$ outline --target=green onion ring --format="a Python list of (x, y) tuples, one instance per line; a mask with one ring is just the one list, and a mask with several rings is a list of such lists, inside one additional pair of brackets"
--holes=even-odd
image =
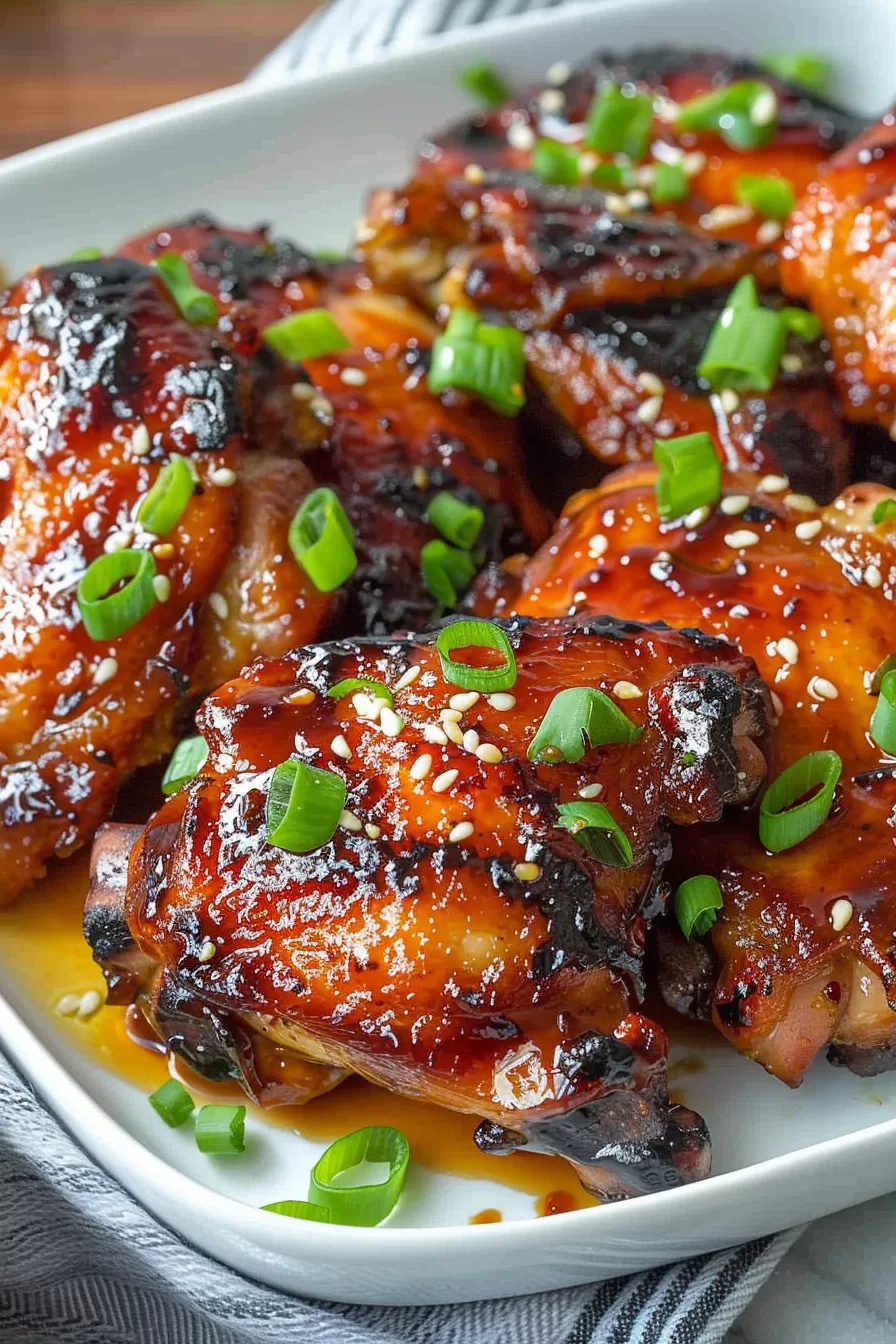
[[(332, 1223), (351, 1226), (375, 1226), (391, 1213), (398, 1201), (404, 1185), (410, 1154), (408, 1141), (400, 1131), (389, 1126), (370, 1126), (356, 1131), (337, 1140), (320, 1157), (312, 1170), (309, 1189), (309, 1201), (329, 1211)], [(370, 1184), (348, 1185), (340, 1182), (340, 1178), (363, 1163), (388, 1164), (387, 1180)]]
[(768, 851), (777, 853), (798, 845), (822, 825), (830, 813), (836, 786), (842, 770), (842, 761), (838, 754), (829, 750), (820, 750), (803, 756), (782, 772), (765, 791), (760, 805), (759, 824), (760, 840)]
[[(507, 636), (501, 628), (487, 620), (462, 618), (444, 627), (439, 631), (436, 642), (443, 678), (449, 683), (468, 690), (476, 690), (486, 694), (509, 689), (516, 683), (517, 671), (513, 649)], [(473, 666), (456, 660), (451, 656), (454, 651), (474, 647), (493, 649), (503, 654), (504, 662), (499, 666)]]

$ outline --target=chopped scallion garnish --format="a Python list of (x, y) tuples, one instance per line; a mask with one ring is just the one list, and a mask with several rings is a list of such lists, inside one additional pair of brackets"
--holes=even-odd
[[(517, 671), (513, 649), (504, 631), (491, 621), (477, 619), (459, 619), (441, 629), (436, 640), (436, 647), (440, 658), (442, 674), (446, 681), (463, 689), (491, 693), (508, 689), (516, 683)], [(475, 648), (498, 651), (504, 659), (500, 665), (473, 665), (451, 657), (455, 652)]]
[(719, 883), (715, 877), (704, 874), (688, 879), (677, 888), (674, 900), (675, 914), (682, 931), (687, 939), (703, 936), (716, 921), (718, 911), (724, 906)]
[(168, 252), (163, 254), (153, 263), (183, 317), (193, 325), (208, 325), (217, 321), (218, 314), (217, 303), (213, 296), (195, 285), (188, 266), (182, 255), (176, 252)]
[(341, 699), (350, 694), (357, 692), (369, 694), (382, 699), (391, 707), (394, 703), (393, 693), (387, 685), (374, 679), (353, 677), (341, 680), (327, 691), (328, 698)]
[(636, 185), (636, 177), (632, 167), (613, 163), (601, 163), (590, 172), (590, 181), (592, 185), (601, 189), (617, 192), (628, 190)]
[(313, 767), (295, 759), (288, 759), (276, 767), (271, 780), (266, 809), (266, 834), (269, 845), (295, 853), (309, 853), (327, 844), (336, 831), (345, 803), (347, 791), (345, 781), (333, 771)]
[(494, 325), (479, 321), (475, 314), (464, 308), (454, 308), (451, 313), (446, 329), (433, 343), (428, 383), (430, 391), (437, 395), (448, 389), (459, 389), (476, 394), (498, 412), (510, 416), (516, 415), (525, 403), (524, 386), (525, 365), (522, 333), (511, 327)]
[(579, 155), (575, 148), (545, 138), (537, 140), (532, 153), (531, 170), (540, 180), (549, 185), (576, 186), (580, 180)]
[(775, 136), (777, 127), (777, 99), (771, 86), (759, 80), (742, 80), (687, 101), (681, 108), (675, 122), (675, 130), (679, 133), (714, 133), (720, 135), (727, 145), (737, 149), (755, 149), (765, 144)]
[(825, 92), (829, 83), (831, 71), (830, 62), (818, 53), (810, 52), (793, 52), (791, 53), (769, 53), (760, 58), (759, 63), (768, 71), (784, 81), (796, 84), (812, 92), (820, 94)]
[(314, 308), (292, 314), (271, 324), (264, 329), (263, 340), (283, 358), (291, 362), (300, 363), (325, 356), (349, 347), (350, 342), (327, 310), (323, 308)]
[(872, 523), (876, 525), (881, 523), (896, 520), (896, 499), (881, 499), (875, 506), (872, 513)]
[(606, 865), (616, 867), (630, 867), (633, 862), (633, 850), (628, 837), (604, 804), (588, 802), (573, 802), (558, 805), (558, 825), (571, 832), (577, 841), (590, 855)]
[(738, 177), (735, 188), (735, 196), (738, 203), (747, 205), (765, 218), (784, 221), (794, 208), (796, 199), (792, 184), (785, 179), (770, 175), (745, 173)]
[(289, 528), (288, 539), (293, 555), (319, 591), (328, 592), (335, 590), (348, 579), (357, 567), (353, 530), (337, 495), (329, 487), (319, 487), (308, 495), (297, 512)]
[(213, 1104), (202, 1106), (197, 1115), (195, 1129), (196, 1144), (203, 1153), (214, 1155), (229, 1155), (241, 1153), (245, 1150), (245, 1127), (246, 1107), (242, 1105), (221, 1105)]
[(331, 1217), (328, 1209), (316, 1204), (301, 1200), (284, 1200), (262, 1206), (262, 1211), (270, 1212), (279, 1215), (303, 1220), (330, 1223)]
[(821, 334), (822, 328), (821, 322), (817, 315), (804, 308), (792, 307), (783, 307), (777, 310), (779, 318), (788, 332), (804, 342), (811, 342), (817, 340)]
[(432, 539), (421, 548), (420, 557), (421, 570), (427, 590), (443, 607), (452, 608), (457, 606), (460, 595), (467, 589), (475, 574), (475, 566), (468, 551), (448, 545), (440, 539)]
[(167, 1125), (172, 1128), (178, 1128), (187, 1121), (195, 1109), (193, 1100), (181, 1083), (174, 1079), (170, 1079), (148, 1097), (149, 1103)]
[(896, 755), (896, 671), (890, 670), (881, 679), (879, 694), (870, 722), (870, 734), (876, 744), (889, 755)]
[(878, 666), (871, 678), (870, 691), (871, 695), (879, 695), (884, 677), (890, 672), (896, 669), (896, 655), (887, 655)]
[(562, 761), (575, 762), (581, 759), (587, 750), (610, 743), (632, 743), (639, 739), (644, 730), (632, 722), (609, 696), (592, 687), (572, 687), (558, 692), (553, 699), (528, 749), (528, 759), (548, 763)]
[(589, 148), (603, 154), (624, 153), (634, 160), (641, 159), (646, 153), (650, 140), (653, 116), (653, 101), (650, 94), (607, 83), (595, 96), (589, 109), (586, 121), (585, 144)]
[(449, 542), (466, 550), (471, 549), (480, 534), (484, 521), (484, 513), (478, 506), (469, 504), (447, 491), (440, 491), (431, 501), (428, 508), (428, 518), (431, 523)]
[(158, 478), (139, 505), (136, 517), (138, 522), (148, 531), (160, 536), (168, 534), (178, 523), (196, 487), (196, 483), (192, 465), (189, 460), (177, 454), (172, 454), (160, 472)]
[(208, 746), (204, 738), (197, 734), (183, 739), (175, 746), (161, 781), (161, 792), (166, 796), (171, 796), (200, 773), (208, 758)]
[(315, 1204), (327, 1210), (333, 1223), (349, 1226), (374, 1226), (387, 1217), (397, 1203), (404, 1185), (410, 1154), (408, 1141), (400, 1131), (389, 1126), (370, 1126), (340, 1138), (325, 1151), (312, 1169), (308, 1198)]
[(653, 166), (653, 179), (650, 192), (654, 204), (662, 204), (682, 201), (688, 198), (690, 190), (690, 181), (681, 164), (658, 162)]
[(78, 585), (77, 602), (87, 635), (94, 641), (111, 640), (126, 632), (147, 614), (156, 601), (153, 585), (156, 567), (152, 553), (147, 550), (125, 549), (100, 555), (91, 563)]
[(95, 260), (100, 259), (104, 256), (104, 252), (100, 249), (95, 247), (82, 247), (71, 254), (65, 259), (68, 263), (80, 261)]
[(728, 388), (738, 391), (751, 390), (769, 391), (774, 384), (787, 340), (788, 330), (778, 311), (760, 307), (753, 276), (744, 276), (730, 293), (725, 307), (713, 326), (698, 368), (698, 374), (716, 390)]
[(472, 63), (458, 74), (458, 82), (461, 87), (488, 106), (497, 107), (509, 97), (508, 89), (494, 67), (486, 63)]
[(682, 516), (700, 507), (713, 505), (720, 498), (722, 487), (721, 463), (712, 440), (706, 431), (667, 440), (654, 440), (654, 459), (659, 468), (655, 483), (658, 514), (665, 520)]
[(824, 823), (830, 812), (837, 782), (842, 770), (842, 761), (838, 754), (829, 750), (810, 752), (798, 760), (780, 774), (767, 789), (760, 804), (759, 836), (766, 849), (775, 853), (791, 848), (803, 841)]

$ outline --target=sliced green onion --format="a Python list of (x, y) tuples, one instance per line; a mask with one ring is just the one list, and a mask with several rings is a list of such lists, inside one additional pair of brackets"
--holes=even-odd
[(329, 698), (340, 699), (357, 691), (371, 693), (375, 696), (384, 700), (391, 708), (395, 702), (392, 691), (383, 683), (374, 679), (364, 678), (348, 678), (342, 680), (330, 688), (327, 692)]
[(587, 113), (585, 143), (587, 147), (600, 153), (623, 153), (636, 160), (644, 156), (649, 144), (653, 118), (653, 101), (650, 94), (639, 91), (627, 92), (617, 84), (608, 83), (596, 94)]
[(579, 154), (575, 148), (545, 138), (538, 139), (533, 149), (531, 161), (531, 170), (540, 180), (549, 185), (576, 186), (580, 180)]
[(318, 261), (326, 263), (338, 263), (350, 260), (344, 250), (330, 249), (319, 249), (314, 255)]
[(592, 687), (573, 687), (558, 692), (554, 697), (528, 749), (528, 759), (549, 763), (560, 761), (575, 762), (582, 758), (587, 750), (609, 743), (633, 743), (639, 739), (644, 730), (633, 723), (609, 696)]
[(681, 108), (675, 122), (675, 130), (679, 133), (716, 133), (731, 147), (738, 149), (755, 149), (769, 142), (776, 134), (777, 100), (774, 91), (767, 83), (755, 80), (741, 80), (688, 101)]
[[(436, 646), (440, 659), (442, 674), (446, 681), (467, 690), (476, 690), (487, 694), (508, 689), (516, 683), (517, 671), (513, 649), (507, 636), (501, 628), (489, 621), (480, 619), (459, 619), (441, 629), (436, 640)], [(504, 656), (501, 666), (474, 666), (452, 658), (453, 651), (475, 648), (496, 650)]]
[(430, 391), (437, 395), (450, 388), (458, 388), (478, 395), (497, 412), (514, 417), (525, 403), (524, 387), (525, 365), (522, 333), (511, 327), (493, 325), (479, 321), (475, 314), (464, 308), (454, 308), (445, 329), (433, 342), (428, 384)]
[(777, 310), (778, 316), (788, 332), (805, 342), (816, 341), (821, 334), (822, 326), (820, 319), (813, 313), (803, 308), (791, 307), (783, 307)]
[(171, 796), (200, 773), (208, 758), (208, 746), (203, 737), (195, 735), (183, 739), (176, 745), (168, 763), (161, 782), (161, 792), (166, 796)]
[[(376, 1226), (395, 1208), (403, 1188), (410, 1155), (408, 1140), (400, 1131), (389, 1126), (369, 1126), (338, 1139), (320, 1157), (312, 1170), (309, 1189), (309, 1200), (328, 1211), (333, 1223), (351, 1226)], [(371, 1176), (382, 1176), (372, 1181)]]
[(447, 491), (440, 491), (431, 501), (428, 508), (428, 518), (432, 525), (450, 542), (468, 551), (475, 543), (481, 531), (484, 521), (484, 513), (479, 507), (469, 504)]
[(716, 921), (718, 911), (724, 906), (718, 881), (710, 875), (700, 875), (686, 880), (676, 890), (674, 901), (674, 911), (682, 931), (687, 939), (703, 936)]
[(345, 781), (332, 771), (311, 766), (289, 758), (276, 767), (271, 780), (266, 809), (266, 835), (269, 844), (293, 853), (309, 853), (325, 845), (336, 831), (345, 803), (347, 791)]
[(178, 523), (196, 487), (196, 483), (192, 465), (188, 459), (176, 454), (172, 454), (154, 484), (140, 503), (137, 513), (137, 520), (146, 530), (158, 535), (167, 535)]
[(739, 176), (735, 188), (735, 196), (738, 203), (748, 205), (765, 218), (783, 220), (793, 211), (796, 201), (795, 192), (790, 182), (785, 179), (771, 175), (746, 173)]
[(681, 164), (658, 162), (653, 166), (653, 179), (650, 193), (654, 203), (661, 204), (686, 200), (690, 192), (690, 181)]
[(622, 191), (632, 188), (636, 185), (636, 177), (634, 171), (631, 167), (614, 163), (603, 163), (594, 168), (590, 174), (590, 181), (592, 185), (605, 190)]
[(831, 72), (831, 64), (826, 58), (816, 52), (794, 52), (792, 53), (769, 53), (760, 58), (759, 63), (768, 71), (784, 81), (796, 84), (812, 92), (820, 94), (825, 92), (829, 84)]
[(888, 522), (896, 519), (896, 499), (885, 499), (880, 501), (875, 505), (872, 515), (872, 523), (876, 525), (884, 522)]
[(195, 1137), (197, 1146), (203, 1153), (217, 1155), (227, 1155), (241, 1153), (245, 1150), (245, 1127), (246, 1107), (242, 1105), (222, 1105), (213, 1104), (204, 1106), (198, 1111), (195, 1127)]
[(218, 313), (217, 303), (213, 296), (195, 285), (188, 266), (182, 255), (176, 252), (166, 252), (153, 263), (182, 315), (189, 322), (196, 325), (208, 325), (217, 321)]
[(262, 1206), (262, 1211), (273, 1213), (283, 1216), (304, 1220), (331, 1223), (331, 1217), (328, 1209), (316, 1204), (301, 1200), (284, 1200)]
[(630, 867), (633, 862), (633, 851), (629, 839), (605, 805), (591, 802), (574, 802), (558, 805), (558, 825), (572, 833), (580, 845), (597, 860), (609, 866), (618, 867)]
[(509, 97), (508, 89), (494, 67), (486, 63), (473, 63), (463, 69), (458, 75), (458, 82), (461, 87), (488, 106), (497, 107)]
[(186, 1122), (195, 1109), (193, 1099), (178, 1080), (171, 1079), (149, 1096), (149, 1103), (165, 1123), (172, 1128), (178, 1128)]
[(890, 670), (882, 677), (878, 699), (870, 721), (870, 734), (875, 743), (884, 751), (891, 755), (896, 755), (896, 670)]
[(129, 630), (147, 614), (156, 601), (152, 581), (156, 573), (156, 565), (151, 552), (147, 550), (125, 549), (100, 555), (91, 563), (78, 585), (77, 600), (86, 632), (92, 640), (101, 641), (113, 639)]
[(420, 557), (421, 570), (427, 590), (443, 607), (452, 608), (457, 606), (460, 595), (467, 589), (475, 574), (475, 566), (468, 552), (448, 545), (439, 539), (432, 539), (421, 548)]
[(730, 388), (739, 391), (754, 389), (767, 392), (773, 386), (787, 341), (787, 328), (779, 313), (759, 306), (755, 283), (749, 275), (740, 280), (729, 296), (726, 306), (714, 324), (698, 367), (698, 373), (714, 389)]
[(348, 579), (357, 567), (353, 530), (337, 495), (329, 487), (320, 487), (309, 493), (296, 513), (289, 528), (288, 541), (294, 556), (319, 591), (328, 592), (335, 590)]
[(66, 258), (66, 262), (74, 262), (100, 259), (105, 255), (102, 249), (94, 247), (84, 247), (75, 251)]
[(664, 440), (654, 440), (653, 457), (659, 468), (655, 482), (655, 489), (658, 514), (664, 519), (681, 517), (697, 508), (713, 505), (720, 498), (722, 489), (722, 474), (721, 463), (709, 433), (699, 432), (695, 434)]
[(290, 315), (267, 326), (263, 332), (263, 340), (284, 359), (297, 363), (325, 356), (348, 347), (351, 343), (325, 308), (314, 308)]
[(763, 844), (770, 852), (777, 853), (799, 844), (824, 823), (830, 813), (836, 785), (842, 770), (842, 760), (834, 751), (822, 750), (807, 754), (783, 771), (766, 790), (760, 805), (759, 834)]
[(891, 671), (896, 670), (896, 655), (888, 655), (879, 665), (871, 677), (870, 692), (873, 696), (880, 694), (881, 686), (886, 675)]

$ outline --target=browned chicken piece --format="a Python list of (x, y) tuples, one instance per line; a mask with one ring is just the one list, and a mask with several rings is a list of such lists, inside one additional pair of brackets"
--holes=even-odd
[(628, 613), (726, 637), (755, 659), (781, 715), (772, 737), (771, 777), (811, 750), (834, 750), (844, 763), (830, 818), (802, 843), (783, 853), (769, 854), (759, 842), (756, 819), (727, 821), (680, 836), (672, 872), (678, 880), (704, 871), (719, 877), (725, 906), (710, 935), (714, 958), (684, 948), (671, 929), (662, 935), (661, 986), (674, 1006), (698, 1011), (711, 1005), (713, 1020), (731, 1043), (789, 1084), (797, 1085), (817, 1052), (830, 1043), (830, 1057), (864, 1073), (892, 1067), (896, 1056), (896, 966), (892, 939), (896, 861), (892, 828), (896, 791), (892, 762), (869, 737), (872, 674), (893, 650), (893, 599), (896, 588), (896, 533), (891, 522), (873, 523), (874, 507), (893, 495), (877, 486), (853, 485), (823, 511), (771, 480), (766, 490), (747, 474), (726, 476), (722, 507), (702, 511), (687, 523), (658, 521), (652, 466), (615, 472), (599, 489), (573, 497), (555, 535), (528, 564), (515, 563), (481, 587), (479, 610), (547, 617), (570, 612)]
[[(207, 700), (198, 721), (211, 750), (201, 775), (165, 803), (132, 845), (126, 884), (121, 856), (134, 834), (108, 828), (95, 847), (95, 879), (84, 926), (117, 1002), (138, 997), (164, 1041), (196, 1067), (235, 1074), (250, 1093), (271, 1104), (256, 1046), (260, 1037), (326, 1070), (349, 1070), (393, 1089), (480, 1117), (478, 1145), (498, 1153), (520, 1145), (569, 1158), (588, 1187), (611, 1199), (681, 1183), (708, 1171), (708, 1142), (702, 1120), (669, 1102), (665, 1075), (666, 1037), (638, 1008), (645, 929), (663, 903), (670, 820), (680, 827), (719, 816), (724, 805), (747, 802), (763, 779), (767, 693), (748, 658), (703, 635), (597, 617), (593, 620), (514, 622), (507, 626), (516, 677), (511, 688), (484, 695), (446, 681), (435, 637), (322, 645), (256, 664)], [(308, 853), (293, 853), (269, 841), (266, 817), (273, 774), (291, 749), (293, 758), (343, 778), (348, 795), (335, 833)], [(632, 740), (585, 750), (579, 762), (535, 763), (526, 753), (555, 694), (580, 682), (615, 697), (635, 728)], [(395, 704), (371, 711), (370, 696), (330, 695), (347, 678), (368, 678), (392, 689)], [(481, 669), (494, 666), (478, 645), (452, 656)], [(584, 808), (601, 832), (577, 829), (568, 807)]]
[(782, 282), (787, 292), (809, 303), (821, 320), (831, 347), (837, 381), (845, 414), (855, 421), (877, 423), (896, 438), (896, 129), (896, 114), (891, 111), (833, 158), (822, 175), (808, 187), (791, 218), (782, 259)]

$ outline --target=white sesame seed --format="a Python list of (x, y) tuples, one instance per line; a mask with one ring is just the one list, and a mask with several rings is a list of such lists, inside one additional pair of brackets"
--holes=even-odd
[(446, 791), (454, 784), (458, 777), (459, 771), (455, 768), (451, 768), (441, 773), (433, 780), (431, 788), (434, 793), (441, 793)]
[(514, 121), (509, 127), (506, 134), (508, 144), (513, 148), (522, 151), (530, 150), (535, 146), (536, 137), (532, 127), (521, 121)]
[(586, 176), (593, 172), (595, 168), (600, 164), (599, 156), (591, 151), (585, 151), (578, 156), (578, 165), (580, 176)]
[(679, 146), (656, 140), (651, 147), (651, 152), (655, 160), (664, 163), (678, 165), (682, 164), (686, 154)]
[(853, 903), (843, 898), (834, 901), (829, 916), (830, 922), (835, 931), (839, 932), (844, 930), (852, 920), (854, 912)]
[(65, 1016), (73, 1016), (79, 1008), (82, 1000), (82, 996), (78, 994), (66, 994), (61, 997), (56, 1005), (55, 1011), (60, 1015)]
[(783, 502), (787, 507), (802, 512), (814, 512), (818, 507), (817, 501), (808, 495), (796, 493), (790, 493), (784, 496)]
[(444, 731), (448, 740), (459, 746), (463, 745), (463, 733), (458, 723), (451, 720), (446, 720), (443, 725)]
[(364, 826), (364, 831), (368, 838), (375, 840), (380, 838), (382, 833), (381, 829), (379, 826), (372, 823), (366, 823)]
[(474, 826), (472, 822), (468, 821), (464, 821), (455, 825), (449, 833), (448, 840), (451, 843), (459, 843), (471, 837), (474, 833)]
[(598, 797), (603, 790), (603, 784), (596, 782), (582, 786), (578, 791), (579, 797), (586, 799), (592, 799)]
[(311, 401), (316, 395), (316, 390), (313, 384), (305, 382), (297, 382), (292, 384), (290, 389), (292, 397), (298, 401)]
[(538, 101), (542, 110), (550, 114), (556, 114), (563, 110), (565, 103), (565, 97), (563, 93), (556, 89), (546, 89), (539, 96)]
[(526, 882), (532, 882), (537, 880), (541, 875), (541, 869), (539, 865), (529, 862), (520, 862), (515, 865), (513, 871), (515, 876), (519, 881)]
[(491, 743), (482, 743), (476, 750), (475, 754), (480, 761), (489, 764), (499, 764), (503, 759), (503, 755), (500, 749), (495, 745)]
[(789, 480), (786, 476), (773, 474), (769, 474), (761, 478), (758, 484), (758, 489), (766, 494), (782, 493), (788, 490), (790, 484)]
[(229, 614), (229, 605), (224, 595), (216, 591), (210, 594), (208, 600), (208, 604), (215, 615), (221, 620), (226, 620)]
[(745, 604), (734, 603), (729, 610), (729, 616), (736, 619), (749, 617), (750, 613), (749, 609)]
[(789, 373), (795, 373), (799, 372), (803, 369), (804, 365), (802, 356), (796, 353), (785, 352), (781, 357), (780, 364), (782, 371)]
[(637, 188), (626, 192), (626, 201), (632, 210), (639, 211), (647, 209), (649, 202), (649, 197), (644, 190)]
[(459, 723), (462, 717), (462, 709), (453, 707), (443, 707), (439, 712), (439, 716), (443, 723), (451, 722), (455, 723)]
[(437, 745), (446, 745), (448, 741), (446, 734), (440, 727), (434, 724), (425, 724), (423, 728), (423, 737), (428, 742)]
[(130, 441), (130, 449), (132, 454), (139, 457), (148, 454), (150, 450), (151, 444), (149, 433), (145, 425), (141, 423), (135, 427), (132, 433)]
[(777, 652), (784, 661), (791, 665), (795, 665), (798, 661), (800, 652), (798, 644), (791, 638), (786, 636), (781, 638), (777, 641)]
[(708, 505), (701, 505), (684, 516), (683, 521), (686, 528), (693, 529), (700, 527), (710, 516), (711, 510)]
[(81, 999), (80, 1004), (77, 1010), (77, 1015), (79, 1019), (86, 1020), (93, 1016), (102, 1007), (103, 1001), (101, 994), (97, 990), (93, 989), (84, 993)]
[(359, 718), (374, 719), (378, 718), (385, 703), (382, 697), (369, 695), (360, 691), (351, 696), (351, 704)]
[(462, 742), (464, 750), (474, 755), (480, 744), (479, 734), (476, 730), (472, 728), (463, 733)]
[(199, 951), (197, 958), (200, 963), (206, 963), (210, 961), (214, 958), (216, 951), (216, 946), (211, 940), (206, 939)]
[(608, 548), (609, 544), (608, 538), (604, 535), (600, 534), (595, 534), (590, 539), (588, 545), (588, 554), (591, 559), (599, 559), (604, 555)]
[(367, 381), (367, 375), (363, 370), (349, 366), (342, 369), (339, 374), (340, 380), (344, 385), (359, 387), (365, 385)]
[(626, 700), (630, 699), (641, 698), (643, 694), (640, 688), (630, 681), (626, 680), (620, 680), (613, 686), (612, 691), (616, 698)]
[(730, 388), (725, 388), (719, 394), (719, 401), (721, 408), (725, 414), (731, 414), (739, 408), (740, 404), (740, 398), (737, 392)]
[(774, 90), (767, 86), (762, 88), (753, 100), (749, 113), (749, 119), (754, 126), (766, 126), (771, 124), (777, 116), (777, 100)]
[(103, 545), (104, 552), (109, 553), (117, 552), (128, 547), (133, 539), (133, 533), (129, 531), (121, 530), (110, 533), (105, 539)]
[(461, 203), (460, 210), (461, 217), (465, 220), (469, 221), (477, 217), (480, 213), (480, 206), (475, 200), (466, 200)]
[(637, 168), (636, 173), (636, 179), (638, 186), (646, 188), (652, 187), (655, 183), (656, 169), (655, 165), (651, 164), (644, 164)]
[(352, 755), (352, 751), (344, 735), (338, 734), (332, 740), (330, 746), (334, 755), (344, 760), (349, 760)]
[[(475, 184), (480, 184), (484, 181), (485, 173), (481, 165), (472, 163), (465, 166), (464, 171), (464, 178), (469, 182)], [(533, 143), (534, 141), (534, 133), (533, 135)]]
[(119, 669), (119, 664), (115, 657), (110, 656), (102, 658), (94, 671), (93, 680), (93, 684), (98, 686), (103, 684), (115, 677)]
[(345, 809), (341, 812), (338, 824), (343, 828), (351, 832), (359, 833), (362, 830), (363, 824), (359, 817), (351, 810)]
[(315, 395), (309, 402), (310, 409), (315, 416), (325, 422), (332, 422), (334, 410), (332, 403), (328, 398), (322, 395)]
[(683, 170), (688, 177), (696, 176), (703, 171), (706, 165), (706, 155), (701, 151), (693, 151), (684, 155), (681, 163)]
[(662, 410), (663, 396), (653, 396), (648, 398), (639, 405), (636, 412), (636, 417), (641, 423), (648, 424), (653, 424), (658, 418)]
[(755, 532), (749, 529), (740, 529), (724, 535), (724, 540), (726, 545), (733, 549), (740, 549), (749, 547), (758, 543), (760, 539), (759, 535)]
[(480, 700), (480, 693), (476, 691), (469, 691), (452, 695), (449, 700), (449, 707), (451, 711), (457, 711), (462, 714), (473, 707)]
[(170, 578), (167, 575), (157, 574), (152, 578), (152, 586), (154, 594), (157, 600), (162, 603), (167, 602), (170, 598), (172, 587)]
[(834, 700), (838, 698), (839, 694), (837, 687), (829, 680), (820, 676), (815, 676), (810, 679), (808, 686), (809, 693), (814, 697), (829, 700)]
[(175, 549), (173, 544), (168, 542), (162, 542), (153, 545), (152, 550), (153, 555), (159, 559), (167, 559), (173, 556)]
[(883, 577), (881, 571), (876, 565), (871, 564), (866, 567), (864, 571), (864, 582), (871, 588), (876, 589), (882, 587)]
[(719, 507), (722, 513), (728, 516), (734, 516), (744, 512), (750, 503), (750, 497), (745, 494), (732, 494), (722, 498)]
[(496, 710), (501, 711), (508, 711), (515, 707), (516, 702), (516, 698), (513, 694), (505, 692), (498, 692), (491, 695), (487, 696), (487, 701), (490, 706)]
[(548, 69), (546, 75), (546, 82), (552, 85), (557, 85), (564, 84), (569, 78), (571, 74), (571, 66), (566, 61), (559, 61), (552, 64)]
[(813, 520), (806, 520), (797, 524), (795, 528), (795, 534), (797, 538), (802, 541), (810, 541), (822, 530), (823, 522), (819, 519)]
[(652, 372), (646, 371), (639, 374), (636, 381), (639, 388), (649, 395), (662, 396), (665, 390), (665, 386), (660, 378)]
[(309, 688), (301, 688), (284, 698), (284, 703), (297, 706), (305, 706), (313, 702), (315, 698), (315, 692)]
[(422, 490), (428, 487), (430, 480), (430, 476), (428, 471), (425, 467), (419, 466), (415, 466), (412, 472), (412, 480), (415, 487)]
[(384, 705), (379, 717), (379, 721), (381, 729), (387, 736), (396, 737), (400, 734), (404, 726), (404, 721), (389, 705)]
[(773, 707), (778, 718), (782, 717), (784, 710), (784, 705), (777, 693), (770, 689), (770, 697)]
[(423, 780), (430, 772), (433, 763), (433, 759), (431, 755), (427, 753), (423, 753), (414, 760), (409, 771), (411, 778), (417, 781)]
[(235, 472), (230, 468), (225, 466), (223, 467), (218, 467), (211, 471), (209, 477), (210, 483), (215, 486), (225, 487), (232, 486), (236, 481), (237, 477)]
[(773, 658), (777, 656), (777, 641), (769, 641), (765, 647), (765, 651), (768, 657)]
[(616, 193), (606, 193), (604, 198), (606, 207), (613, 214), (623, 217), (631, 214), (631, 208), (625, 196), (620, 195)]
[(421, 670), (419, 665), (413, 665), (407, 668), (399, 678), (394, 687), (394, 691), (398, 692), (409, 687), (418, 679)]
[(782, 225), (779, 221), (770, 219), (762, 222), (757, 229), (756, 240), (761, 245), (767, 245), (776, 241), (781, 235), (783, 231)]
[(740, 225), (749, 221), (753, 213), (751, 207), (745, 205), (723, 204), (715, 207), (708, 212), (699, 217), (699, 223), (702, 228), (708, 231), (719, 231)]

